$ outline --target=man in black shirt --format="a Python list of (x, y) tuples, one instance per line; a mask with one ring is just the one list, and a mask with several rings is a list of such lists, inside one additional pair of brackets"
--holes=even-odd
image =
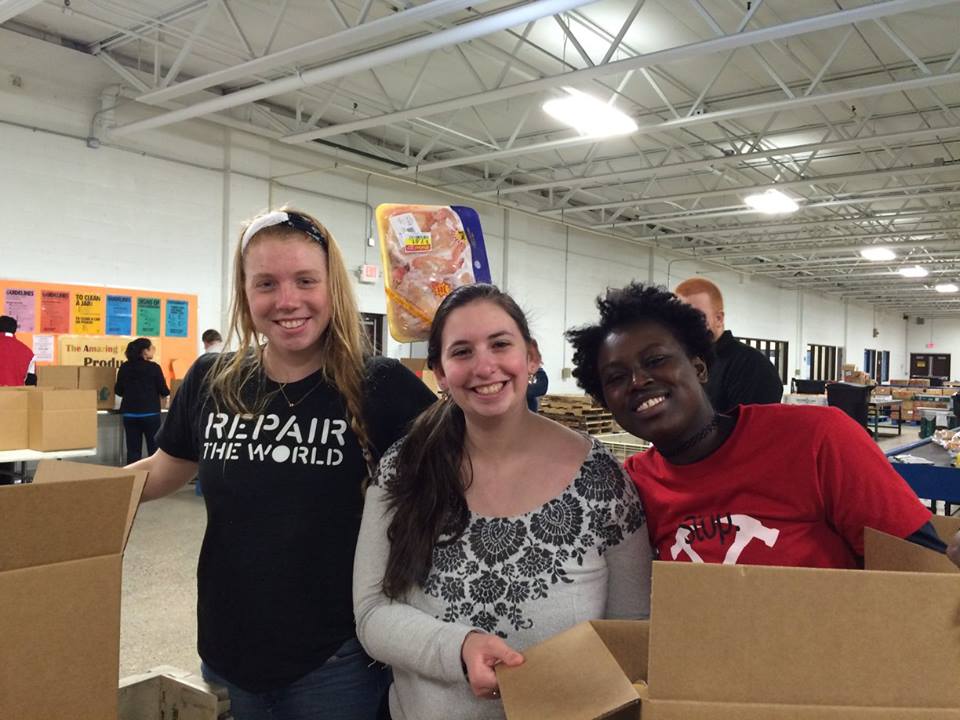
[(725, 319), (722, 294), (715, 284), (703, 278), (695, 277), (680, 283), (674, 291), (680, 299), (699, 310), (705, 315), (708, 327), (713, 334), (716, 358), (710, 366), (706, 391), (715, 410), (724, 412), (742, 404), (763, 404), (780, 403), (783, 393), (783, 384), (775, 367), (763, 353), (737, 340), (724, 326)]

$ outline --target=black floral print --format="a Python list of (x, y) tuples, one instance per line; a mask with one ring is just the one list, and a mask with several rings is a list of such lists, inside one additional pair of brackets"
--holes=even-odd
[[(426, 595), (440, 600), (441, 608), (435, 616), (447, 622), (460, 622), (507, 639), (511, 634), (534, 627), (528, 604), (546, 600), (557, 586), (576, 582), (577, 569), (583, 567), (587, 556), (597, 557), (642, 528), (645, 518), (636, 492), (618, 462), (596, 441), (573, 481), (564, 492), (535, 511), (514, 518), (493, 518), (474, 515), (460, 538), (443, 537), (434, 550), (432, 567), (421, 589)], [(384, 455), (377, 483), (383, 485), (393, 476), (398, 444)]]

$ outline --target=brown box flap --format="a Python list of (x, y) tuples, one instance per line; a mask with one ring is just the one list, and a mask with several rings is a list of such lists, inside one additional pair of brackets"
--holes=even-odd
[(908, 541), (871, 528), (864, 528), (865, 567), (870, 570), (920, 572), (958, 574), (960, 569), (949, 560), (945, 555)]
[(654, 564), (649, 679), (651, 699), (723, 702), (892, 707), (960, 707), (960, 583), (956, 576), (945, 574), (713, 565), (659, 562)]
[(512, 668), (498, 667), (497, 674), (505, 711), (510, 720), (579, 720), (608, 717), (624, 709), (638, 704), (639, 698), (617, 661), (591, 623), (582, 623), (524, 651), (525, 664)]
[(960, 529), (960, 517), (952, 516), (932, 515), (930, 521), (943, 541), (948, 543), (951, 539)]
[(33, 480), (34, 484), (80, 481), (99, 478), (133, 478), (125, 523), (123, 547), (125, 547), (140, 503), (140, 499), (148, 476), (148, 472), (86, 463), (49, 460), (42, 460), (38, 464)]
[(52, 365), (48, 366), (37, 366), (36, 370), (37, 380), (37, 385), (42, 387), (64, 389), (76, 389), (78, 386), (78, 374), (79, 366), (67, 366)]

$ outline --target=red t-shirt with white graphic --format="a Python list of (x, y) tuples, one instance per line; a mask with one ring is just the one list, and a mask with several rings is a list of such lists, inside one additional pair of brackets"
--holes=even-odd
[(861, 426), (837, 409), (828, 407), (776, 405), (740, 405), (735, 429), (723, 445), (703, 461), (687, 465), (671, 465), (654, 448), (627, 459), (626, 468), (638, 488), (646, 513), (652, 545), (658, 549), (660, 559), (712, 563), (845, 568), (856, 567), (863, 552), (863, 528), (870, 527), (904, 538), (921, 528), (931, 515)]

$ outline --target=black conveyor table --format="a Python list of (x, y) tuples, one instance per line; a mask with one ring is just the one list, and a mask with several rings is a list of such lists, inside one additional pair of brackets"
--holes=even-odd
[[(895, 470), (903, 477), (919, 497), (931, 501), (931, 509), (935, 510), (935, 501), (940, 500), (945, 502), (947, 516), (951, 514), (951, 504), (960, 504), (960, 469), (953, 466), (953, 460), (945, 449), (933, 442), (930, 437), (885, 452)], [(919, 464), (899, 462), (893, 456), (907, 454), (929, 460), (934, 464)]]

